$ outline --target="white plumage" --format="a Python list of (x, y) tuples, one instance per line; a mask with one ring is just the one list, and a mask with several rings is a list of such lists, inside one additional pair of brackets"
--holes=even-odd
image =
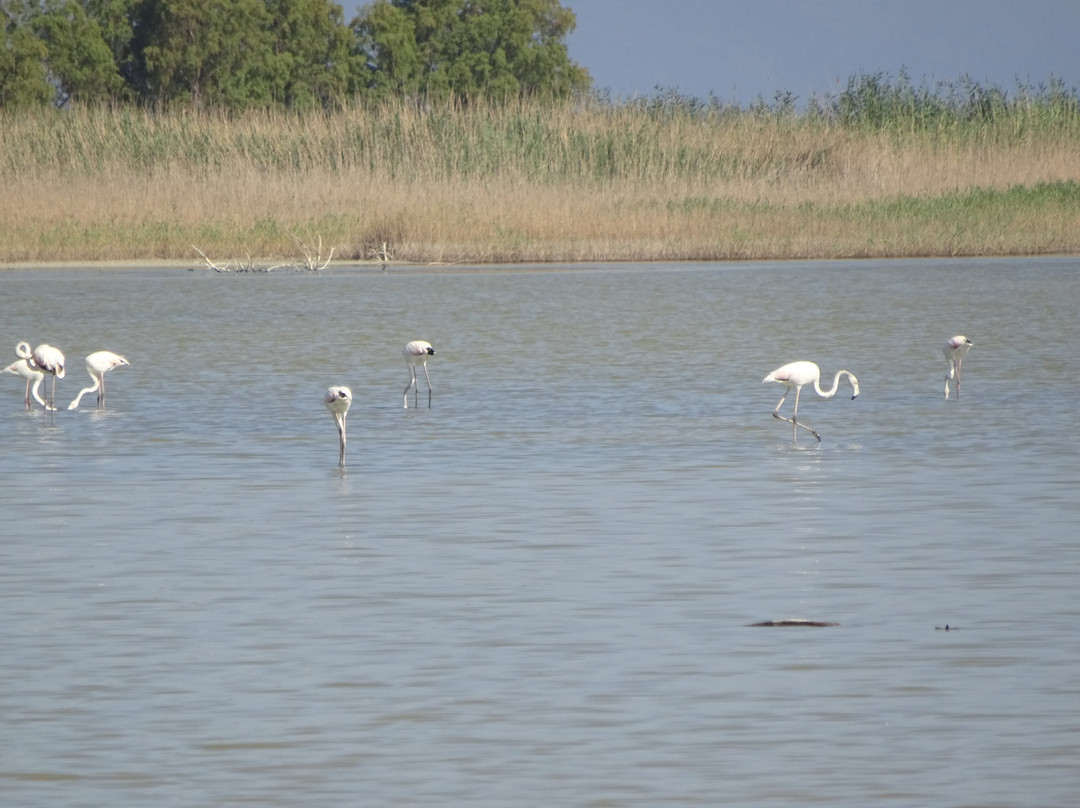
[(343, 469), (345, 464), (346, 434), (346, 417), (352, 402), (351, 390), (344, 386), (332, 386), (326, 390), (323, 398), (324, 404), (333, 416), (339, 433), (339, 467)]
[(945, 379), (944, 398), (949, 399), (949, 380), (955, 377), (956, 395), (958, 400), (960, 393), (960, 374), (962, 359), (973, 346), (973, 342), (963, 335), (957, 335), (950, 338), (943, 347), (943, 353), (949, 364), (949, 372)]
[(105, 403), (105, 374), (117, 367), (130, 365), (128, 361), (123, 357), (109, 351), (97, 351), (84, 358), (87, 371), (93, 381), (91, 386), (83, 389), (69, 405), (68, 410), (76, 410), (81, 399), (85, 394), (97, 391), (97, 403), (99, 407), (103, 407)]
[[(820, 441), (820, 436), (814, 429), (797, 421), (797, 413), (801, 389), (804, 385), (812, 383), (816, 393), (823, 398), (830, 398), (836, 394), (841, 376), (846, 374), (853, 389), (852, 400), (859, 395), (859, 386), (856, 377), (847, 370), (836, 371), (831, 389), (824, 392), (820, 386), (820, 369), (815, 363), (807, 361), (798, 361), (781, 366), (764, 378), (763, 382), (775, 382), (787, 387), (784, 395), (772, 413), (775, 418), (793, 423), (793, 442), (797, 441), (797, 427), (803, 427), (809, 431)], [(796, 392), (793, 415), (790, 419), (780, 415), (778, 411), (793, 388)]]
[(406, 344), (403, 350), (403, 355), (411, 373), (410, 381), (404, 392), (404, 407), (408, 409), (407, 394), (415, 386), (414, 401), (414, 407), (418, 394), (418, 384), (416, 372), (417, 365), (422, 366), (429, 391), (429, 408), (431, 404), (432, 389), (426, 365), (429, 358), (435, 355), (435, 350), (429, 342), (417, 339)]

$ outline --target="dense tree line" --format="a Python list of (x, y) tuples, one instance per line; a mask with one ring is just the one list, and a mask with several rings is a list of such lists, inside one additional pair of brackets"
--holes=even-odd
[(104, 103), (134, 103), (158, 109), (179, 106), (241, 108), (260, 107), (329, 108), (355, 98), (378, 100), (393, 96), (421, 99), (502, 100), (524, 96), (563, 98), (590, 87), (589, 73), (569, 59), (564, 39), (576, 27), (575, 15), (556, 0), (375, 0), (346, 25), (341, 6), (328, 0), (0, 0), (0, 109), (50, 104), (58, 106)]

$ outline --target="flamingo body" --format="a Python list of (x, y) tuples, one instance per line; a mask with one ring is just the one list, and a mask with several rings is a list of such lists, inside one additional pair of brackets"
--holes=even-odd
[[(820, 369), (815, 363), (807, 361), (798, 361), (781, 366), (765, 377), (762, 382), (777, 382), (787, 389), (773, 412), (775, 418), (793, 423), (793, 442), (797, 442), (797, 428), (802, 427), (811, 432), (820, 443), (821, 437), (814, 429), (797, 421), (797, 411), (802, 387), (811, 383), (817, 395), (823, 398), (832, 398), (838, 390), (840, 377), (846, 375), (853, 389), (852, 400), (859, 395), (859, 385), (855, 376), (847, 370), (837, 370), (830, 390), (826, 391), (820, 387)], [(779, 415), (779, 410), (793, 388), (796, 393), (792, 419)]]
[(68, 410), (76, 410), (82, 397), (86, 394), (97, 391), (97, 403), (99, 407), (103, 407), (105, 403), (105, 374), (117, 367), (126, 366), (130, 363), (123, 357), (109, 351), (97, 351), (85, 357), (85, 365), (88, 373), (93, 381), (91, 386), (83, 389), (69, 405)]
[(944, 395), (947, 400), (950, 394), (949, 381), (955, 377), (956, 396), (959, 400), (960, 392), (960, 373), (962, 360), (974, 343), (963, 335), (956, 335), (947, 340), (942, 350), (945, 358), (949, 363), (949, 371), (945, 379)]
[(411, 373), (410, 381), (404, 392), (404, 407), (408, 409), (407, 395), (411, 388), (416, 388), (414, 395), (414, 407), (418, 393), (418, 384), (416, 372), (416, 368), (419, 364), (423, 369), (429, 392), (429, 408), (431, 404), (432, 389), (426, 365), (429, 358), (435, 355), (435, 350), (429, 342), (421, 340), (408, 342), (404, 347), (403, 355)]
[(351, 390), (344, 386), (332, 386), (326, 390), (323, 398), (324, 404), (333, 416), (339, 432), (339, 467), (343, 469), (345, 464), (346, 434), (346, 416), (352, 402)]
[(17, 349), (21, 358), (29, 359), (32, 364), (45, 373), (52, 375), (51, 392), (49, 402), (50, 408), (55, 402), (55, 384), (57, 378), (65, 378), (65, 358), (63, 353), (58, 349), (48, 344), (42, 344), (33, 349), (29, 356), (24, 356), (18, 348), (29, 347), (28, 343), (20, 343)]
[(31, 409), (30, 400), (31, 395), (45, 409), (51, 409), (41, 397), (39, 391), (44, 378), (44, 373), (32, 364), (31, 360), (24, 358), (20, 359), (4, 368), (1, 372), (10, 373), (26, 380), (26, 388), (24, 402), (27, 410)]

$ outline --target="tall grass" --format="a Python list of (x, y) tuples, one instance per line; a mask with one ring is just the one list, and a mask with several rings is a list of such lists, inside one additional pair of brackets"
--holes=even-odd
[(294, 250), (293, 235), (319, 236), (345, 259), (366, 259), (385, 243), (396, 260), (424, 262), (626, 260), (1075, 252), (1080, 246), (1080, 115), (1067, 92), (1013, 100), (979, 117), (963, 106), (927, 113), (928, 102), (890, 97), (896, 87), (853, 87), (850, 99), (797, 114), (786, 108), (734, 109), (670, 95), (625, 104), (583, 103), (421, 108), (404, 103), (303, 115), (281, 112), (153, 114), (130, 108), (0, 113), (0, 262), (196, 258), (192, 245), (217, 258), (288, 255)]

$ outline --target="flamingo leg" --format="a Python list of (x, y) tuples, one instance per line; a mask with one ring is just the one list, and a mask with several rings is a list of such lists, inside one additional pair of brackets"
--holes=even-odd
[(344, 468), (345, 464), (346, 436), (346, 416), (343, 414), (339, 416), (335, 414), (335, 419), (337, 423), (339, 434), (339, 443), (340, 447), (339, 456), (339, 468)]
[(962, 361), (962, 358), (956, 362), (956, 397), (958, 401), (960, 397), (960, 373)]
[[(418, 386), (414, 366), (410, 366), (411, 378), (409, 383), (406, 387), (404, 393), (404, 408), (408, 409), (407, 396), (408, 392), (412, 389), (414, 385)], [(414, 408), (415, 406), (415, 399), (414, 401)]]
[(426, 379), (429, 393), (429, 403), (428, 401), (429, 408), (431, 407), (432, 389), (425, 361), (423, 365), (424, 374)]
[(781, 420), (790, 420), (778, 414), (779, 410), (790, 392), (790, 387), (785, 392), (781, 399), (776, 407), (773, 412), (773, 416)]
[(948, 399), (950, 395), (949, 382), (950, 380), (955, 378), (955, 382), (957, 398), (959, 398), (959, 378), (960, 362), (955, 360), (950, 360), (950, 367), (949, 372), (945, 378), (945, 398)]
[(797, 410), (801, 392), (801, 388), (796, 388), (796, 396), (794, 404), (793, 418), (787, 418), (779, 414), (779, 410), (791, 389), (786, 392), (774, 411), (773, 416), (778, 419), (789, 422), (793, 424), (793, 443), (797, 443), (797, 428), (801, 427), (808, 430), (820, 443), (821, 437), (817, 432), (809, 426), (797, 421)]

